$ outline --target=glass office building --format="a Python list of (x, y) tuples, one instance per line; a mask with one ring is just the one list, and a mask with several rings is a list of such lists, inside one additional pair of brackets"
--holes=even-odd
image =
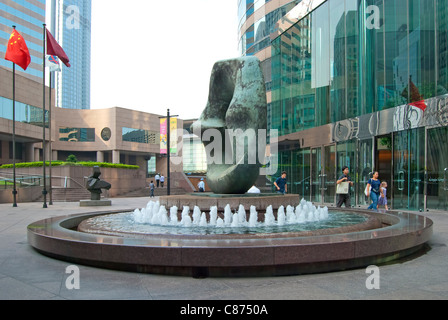
[(394, 209), (415, 210), (448, 210), (448, 2), (444, 0), (304, 0), (279, 21), (279, 30), (272, 35), (272, 83), (271, 128), (279, 130), (279, 171), (287, 171), (291, 191), (317, 203), (334, 205), (336, 201), (336, 182), (344, 166), (348, 166), (355, 185), (351, 191), (353, 205), (364, 207), (368, 202), (363, 191), (372, 172), (379, 171), (380, 180), (388, 182), (389, 203)]
[(6, 52), (6, 45), (13, 30), (12, 26), (15, 25), (18, 32), (24, 37), (31, 55), (31, 63), (25, 72), (19, 67), (16, 68), (16, 72), (34, 80), (40, 80), (43, 78), (42, 69), (43, 43), (43, 25), (45, 22), (45, 0), (36, 0), (32, 1), (22, 0), (0, 0), (0, 66), (12, 70), (12, 63), (3, 59)]
[(71, 109), (90, 109), (91, 59), (91, 13), (92, 5), (91, 0), (52, 0), (51, 9), (54, 20), (53, 34), (58, 42), (63, 48), (70, 60), (71, 68), (63, 67), (62, 72), (56, 73), (55, 85), (56, 93), (56, 106)]
[(268, 124), (270, 124), (270, 105), (271, 99), (270, 92), (272, 87), (271, 64), (271, 47), (270, 34), (276, 30), (276, 25), (277, 21), (298, 4), (302, 0), (238, 0), (238, 9), (239, 51), (242, 56), (255, 56), (259, 58), (261, 62), (261, 66), (265, 79), (266, 84), (268, 108)]

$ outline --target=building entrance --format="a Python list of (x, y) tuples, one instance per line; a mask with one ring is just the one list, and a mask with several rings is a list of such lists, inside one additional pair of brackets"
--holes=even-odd
[(442, 128), (428, 129), (427, 132), (427, 173), (426, 196), (426, 209), (433, 210), (439, 210), (448, 211), (448, 150), (446, 147), (446, 143), (448, 135), (448, 127), (440, 127)]
[(311, 149), (311, 200), (315, 203), (319, 204), (334, 205), (335, 201), (336, 179), (336, 145), (330, 145)]

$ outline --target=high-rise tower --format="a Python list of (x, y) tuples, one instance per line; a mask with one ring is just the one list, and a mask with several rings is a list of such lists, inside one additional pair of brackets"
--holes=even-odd
[(56, 74), (55, 84), (56, 94), (56, 106), (71, 109), (90, 109), (91, 46), (91, 11), (92, 5), (91, 0), (51, 0), (52, 22), (50, 27), (53, 34), (70, 59), (71, 68), (63, 68), (62, 72)]
[(3, 59), (5, 55), (7, 42), (12, 32), (12, 26), (15, 25), (20, 33), (25, 39), (31, 55), (31, 63), (25, 72), (20, 68), (16, 68), (17, 73), (37, 81), (41, 81), (43, 76), (42, 72), (43, 32), (43, 25), (45, 22), (45, 0), (36, 0), (32, 1), (22, 0), (0, 0), (0, 66), (12, 70), (12, 63)]

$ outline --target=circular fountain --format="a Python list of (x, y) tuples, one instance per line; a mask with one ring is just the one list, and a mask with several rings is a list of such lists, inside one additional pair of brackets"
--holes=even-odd
[[(217, 198), (208, 209), (204, 210), (204, 203), (210, 204), (210, 198), (190, 196), (195, 206), (165, 206), (170, 199), (161, 198), (159, 203), (150, 202), (146, 208), (140, 208), (127, 212), (116, 212), (112, 211), (55, 218), (36, 222), (28, 227), (29, 244), (42, 254), (73, 263), (113, 269), (147, 273), (202, 277), (239, 276), (268, 276), (291, 275), (336, 271), (381, 264), (407, 256), (421, 249), (432, 235), (433, 222), (425, 217), (409, 213), (375, 213), (358, 210), (338, 210), (316, 207), (305, 201), (293, 200), (293, 196), (272, 197), (264, 196), (238, 198), (239, 205), (225, 204), (227, 198)], [(281, 206), (281, 201), (289, 203)]]
[[(297, 195), (262, 194), (256, 195), (245, 194), (261, 174), (268, 175), (267, 170), (260, 170), (266, 165), (267, 111), (266, 88), (260, 61), (255, 57), (242, 57), (217, 62), (212, 70), (209, 99), (203, 114), (192, 126), (192, 132), (200, 137), (206, 147), (212, 151), (207, 153), (207, 182), (214, 194), (161, 197), (159, 203), (127, 212), (110, 211), (49, 219), (36, 222), (28, 227), (29, 244), (45, 255), (75, 263), (131, 271), (199, 277), (214, 276), (271, 276), (326, 272), (376, 265), (410, 255), (421, 249), (432, 235), (433, 222), (425, 217), (409, 213), (391, 213), (383, 214), (353, 210), (330, 210), (316, 207), (300, 200)], [(275, 154), (276, 144), (271, 136), (270, 154)], [(275, 160), (268, 167), (275, 172)]]

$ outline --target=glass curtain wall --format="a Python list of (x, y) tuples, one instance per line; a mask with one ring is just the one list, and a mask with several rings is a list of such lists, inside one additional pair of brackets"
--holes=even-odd
[[(328, 0), (272, 41), (272, 118), (271, 129), (279, 129), (279, 136), (295, 133), (349, 119), (448, 94), (448, 1), (442, 0)], [(445, 207), (444, 188), (448, 172), (442, 159), (448, 159), (442, 150), (446, 149), (446, 130), (419, 128), (414, 130), (382, 132), (388, 136), (364, 137), (359, 140), (345, 142), (341, 140), (336, 146), (336, 177), (346, 161), (350, 160), (351, 170), (356, 177), (355, 193), (357, 205), (365, 205), (364, 188), (377, 161), (386, 164), (385, 155), (392, 158), (391, 174), (386, 173), (395, 209), (419, 210), (425, 208), (425, 196), (427, 208)], [(295, 170), (289, 180), (301, 182), (310, 177), (309, 194), (312, 201), (321, 202), (326, 200), (322, 185), (322, 171), (332, 153), (320, 144), (304, 150), (297, 150), (292, 157), (297, 165), (309, 161), (309, 169)], [(388, 149), (379, 149), (377, 142), (389, 139)], [(306, 187), (297, 183), (297, 192), (305, 194)], [(437, 145), (436, 139), (443, 137), (443, 146)], [(287, 157), (280, 160), (280, 164), (291, 159)], [(425, 178), (425, 165), (429, 171)]]
[(394, 134), (394, 146), (393, 175), (394, 179), (393, 188), (393, 209), (418, 210), (424, 210), (424, 192), (425, 170), (425, 128), (420, 128), (412, 130), (399, 132)]
[(329, 0), (290, 28), (272, 42), (273, 86), (272, 91), (273, 127), (280, 130), (280, 135), (296, 132), (426, 99), (447, 93), (448, 77), (448, 55), (447, 51), (448, 5), (446, 1), (432, 0)]
[(448, 211), (448, 150), (445, 143), (448, 136), (448, 127), (443, 127), (441, 128), (428, 129), (427, 136), (428, 141), (427, 146), (427, 207), (429, 209)]

